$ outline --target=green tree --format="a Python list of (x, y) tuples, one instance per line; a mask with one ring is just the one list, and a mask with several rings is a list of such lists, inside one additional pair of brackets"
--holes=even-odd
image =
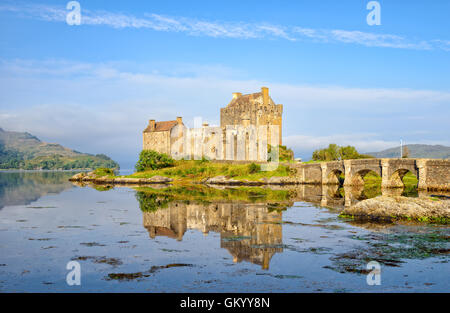
[(353, 159), (372, 158), (372, 156), (361, 154), (357, 151), (355, 147), (351, 146), (346, 146), (342, 147), (335, 144), (330, 144), (327, 148), (315, 150), (312, 155), (312, 159), (316, 161), (329, 161), (344, 160)]
[(155, 151), (151, 150), (143, 150), (140, 154), (139, 160), (135, 166), (137, 172), (141, 172), (147, 170), (154, 170), (174, 166), (175, 162), (173, 158), (168, 155), (164, 153), (159, 153)]
[(332, 161), (330, 160), (339, 160), (339, 151), (340, 149), (338, 145), (334, 144), (330, 144), (328, 148), (326, 150), (326, 160)]
[(358, 152), (355, 147), (351, 146), (347, 146), (343, 147), (340, 147), (339, 150), (339, 156), (341, 160), (353, 159), (357, 159), (360, 158), (360, 154)]

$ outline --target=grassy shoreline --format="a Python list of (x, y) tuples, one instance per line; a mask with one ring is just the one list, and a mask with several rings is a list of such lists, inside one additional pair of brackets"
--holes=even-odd
[(138, 172), (125, 176), (120, 176), (120, 178), (151, 178), (155, 176), (161, 176), (171, 178), (177, 181), (196, 182), (200, 182), (208, 178), (220, 176), (224, 176), (229, 179), (241, 180), (258, 181), (264, 178), (279, 177), (287, 177), (293, 174), (289, 167), (285, 165), (279, 165), (277, 169), (273, 171), (261, 171), (261, 166), (255, 163), (245, 164), (233, 164), (209, 162), (202, 160), (196, 161), (176, 161), (174, 166), (161, 169), (149, 170)]
[[(200, 183), (215, 177), (222, 177), (226, 180), (241, 182), (259, 182), (263, 183), (272, 178), (289, 179), (295, 180), (295, 170), (285, 164), (280, 164), (274, 171), (261, 171), (261, 165), (253, 163), (242, 164), (238, 164), (211, 162), (206, 160), (174, 161), (173, 166), (159, 169), (139, 171), (129, 175), (117, 175), (113, 169), (101, 168), (91, 172), (94, 181), (121, 179), (137, 181), (138, 180), (148, 180), (161, 178), (170, 179), (171, 182), (177, 184), (195, 184)], [(368, 173), (364, 178), (364, 185), (366, 189), (371, 190), (381, 193), (381, 177), (373, 173)], [(418, 179), (411, 173), (409, 172), (402, 178), (406, 189), (413, 189), (417, 187)], [(342, 184), (345, 178), (342, 174), (340, 180)]]

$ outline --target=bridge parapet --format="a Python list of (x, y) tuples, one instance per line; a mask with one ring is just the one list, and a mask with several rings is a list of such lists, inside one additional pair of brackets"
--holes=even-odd
[(294, 168), (295, 168), (296, 172), (296, 176), (302, 184), (322, 184), (322, 175), (321, 164), (319, 163), (304, 164), (300, 163), (301, 164), (289, 165)]
[(450, 160), (424, 159), (360, 159), (356, 160), (350, 160), (305, 164), (290, 165), (296, 169), (298, 180), (303, 184), (317, 184), (332, 185), (339, 184), (339, 174), (345, 174), (344, 186), (359, 186), (364, 185), (363, 177), (369, 172), (374, 172), (382, 178), (382, 188), (398, 188), (404, 186), (402, 179), (406, 173), (410, 172), (416, 176), (419, 181), (418, 188), (422, 190), (450, 190)]
[(419, 173), (419, 189), (428, 190), (450, 190), (450, 160), (424, 159), (417, 159), (417, 165)]

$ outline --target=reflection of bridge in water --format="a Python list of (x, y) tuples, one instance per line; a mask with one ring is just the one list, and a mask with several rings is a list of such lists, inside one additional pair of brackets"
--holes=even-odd
[(403, 188), (383, 188), (379, 185), (369, 189), (362, 186), (351, 186), (329, 185), (299, 185), (291, 190), (295, 190), (295, 196), (291, 197), (291, 201), (301, 201), (314, 203), (326, 207), (335, 208), (339, 209), (353, 205), (360, 201), (375, 197), (380, 195), (391, 196), (404, 196), (427, 197), (433, 194), (449, 194), (445, 192), (435, 192), (413, 189), (412, 192)]

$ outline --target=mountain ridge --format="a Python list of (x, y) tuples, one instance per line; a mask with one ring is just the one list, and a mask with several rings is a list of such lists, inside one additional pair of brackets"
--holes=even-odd
[[(450, 147), (442, 145), (413, 144), (403, 145), (409, 149), (409, 158), (425, 158), (446, 159), (450, 159)], [(377, 152), (369, 152), (365, 153), (373, 156), (377, 158), (400, 158), (400, 146), (395, 147), (387, 149)]]
[(118, 164), (107, 156), (102, 154), (94, 155), (80, 152), (63, 146), (57, 143), (49, 143), (41, 141), (39, 138), (27, 132), (6, 131), (0, 127), (0, 169), (23, 169), (27, 170), (44, 169), (50, 170), (57, 169), (67, 170), (74, 169), (93, 169), (101, 167), (119, 168)]

